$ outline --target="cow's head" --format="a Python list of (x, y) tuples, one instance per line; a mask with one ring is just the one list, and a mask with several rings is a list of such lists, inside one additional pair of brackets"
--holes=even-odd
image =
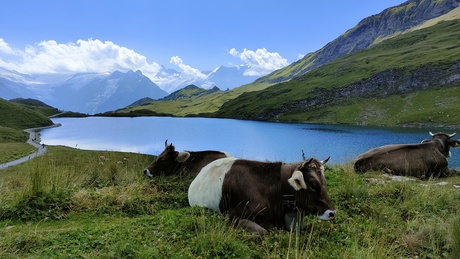
[(457, 134), (455, 133), (451, 134), (439, 133), (433, 134), (432, 132), (428, 132), (432, 138), (433, 139), (426, 141), (428, 140), (426, 140), (421, 143), (431, 142), (436, 143), (440, 146), (440, 151), (447, 157), (451, 156), (450, 155), (450, 147), (455, 148), (460, 146), (460, 140), (454, 140), (450, 139), (452, 138)]
[(326, 185), (326, 180), (324, 176), (324, 164), (330, 159), (328, 158), (323, 161), (319, 161), (311, 157), (308, 161), (304, 161), (299, 167), (295, 169), (292, 175), (288, 180), (289, 184), (296, 190), (296, 200), (297, 206), (307, 214), (312, 214), (317, 215), (320, 220), (331, 220), (335, 218), (336, 212), (328, 196)]
[(175, 151), (175, 147), (172, 144), (168, 145), (166, 139), (165, 144), (165, 148), (163, 152), (159, 155), (157, 157), (148, 167), (144, 169), (144, 174), (149, 177), (161, 175), (170, 175), (180, 170), (180, 164), (186, 161), (190, 156), (190, 152), (181, 152)]

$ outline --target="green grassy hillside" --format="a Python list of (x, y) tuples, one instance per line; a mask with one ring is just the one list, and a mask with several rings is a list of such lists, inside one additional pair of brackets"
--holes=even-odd
[(47, 118), (45, 114), (40, 111), (34, 110), (28, 107), (27, 105), (17, 104), (0, 98), (0, 126), (7, 127), (15, 129), (21, 129), (32, 128), (36, 127), (49, 126), (53, 124), (51, 120)]
[(32, 99), (17, 98), (10, 100), (10, 101), (28, 108), (39, 112), (45, 115), (45, 116), (49, 116), (54, 115), (60, 112), (58, 109), (48, 105), (38, 100)]
[(33, 153), (36, 149), (32, 146), (26, 143), (29, 136), (29, 134), (21, 130), (4, 127), (0, 126), (0, 164), (8, 162)]
[(460, 98), (459, 94), (460, 90), (460, 86), (446, 89), (436, 89), (416, 92), (403, 95), (393, 95), (382, 99), (374, 98), (358, 101), (350, 104), (326, 107), (304, 112), (293, 114), (286, 114), (280, 117), (280, 120), (296, 122), (329, 123), (363, 125), (407, 126), (420, 127), (426, 127), (430, 126), (442, 128), (457, 127), (460, 123)]
[[(452, 118), (457, 118), (456, 112), (460, 107), (457, 100), (460, 96), (460, 91), (453, 89), (449, 90), (449, 98), (445, 101), (441, 100), (444, 91), (433, 91), (437, 89), (454, 88), (460, 86), (455, 78), (459, 76), (458, 63), (460, 59), (460, 20), (442, 22), (434, 26), (405, 34), (385, 41), (372, 48), (352, 54), (311, 71), (305, 75), (294, 79), (290, 81), (272, 86), (262, 91), (245, 93), (238, 97), (225, 103), (216, 115), (223, 117), (288, 121), (320, 121), (329, 123), (352, 122), (359, 122), (363, 124), (391, 125), (412, 123), (414, 119), (424, 121), (428, 114), (436, 117), (439, 112), (443, 112), (444, 119), (457, 124)], [(359, 92), (366, 88), (371, 88), (380, 84), (383, 88), (375, 90), (380, 92), (369, 93), (351, 98), (335, 98), (344, 94), (340, 92), (353, 86), (352, 91)], [(364, 108), (377, 101), (383, 110), (393, 110), (386, 115), (366, 119), (366, 112)], [(393, 100), (398, 96), (414, 109), (398, 109), (393, 106)], [(403, 89), (395, 96), (383, 93), (387, 83), (392, 87)], [(322, 101), (312, 109), (308, 109), (301, 105), (315, 99)], [(353, 111), (348, 113), (341, 112), (344, 106)], [(430, 106), (417, 106), (427, 103), (428, 99)], [(398, 114), (398, 119), (394, 118), (393, 114)]]
[(28, 137), (28, 134), (25, 132), (24, 131), (11, 128), (7, 127), (0, 126), (0, 143), (15, 142), (23, 142), (27, 141)]
[(0, 163), (8, 162), (28, 155), (36, 151), (34, 147), (26, 143), (27, 139), (29, 138), (29, 134), (23, 131), (23, 129), (53, 125), (51, 120), (47, 118), (47, 114), (53, 114), (57, 112), (57, 110), (38, 101), (29, 99), (15, 100), (15, 102), (5, 100), (0, 98)]
[(208, 116), (219, 109), (225, 102), (236, 97), (245, 92), (259, 90), (266, 88), (269, 84), (262, 84), (255, 87), (251, 86), (249, 89), (244, 86), (227, 91), (213, 91), (201, 89), (195, 89), (185, 88), (178, 91), (174, 96), (174, 98), (151, 101), (140, 106), (128, 107), (116, 111), (112, 116), (116, 114), (124, 116), (136, 116), (159, 115), (182, 116), (195, 116), (199, 115), (204, 116)]

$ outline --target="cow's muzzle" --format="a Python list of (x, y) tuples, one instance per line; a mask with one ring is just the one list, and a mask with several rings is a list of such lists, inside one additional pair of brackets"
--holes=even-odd
[(151, 171), (147, 168), (145, 169), (144, 170), (144, 174), (148, 177), (152, 178), (154, 176), (149, 172)]
[(318, 217), (320, 220), (324, 220), (326, 221), (335, 219), (336, 215), (336, 211), (334, 210), (326, 210), (322, 215), (318, 215)]

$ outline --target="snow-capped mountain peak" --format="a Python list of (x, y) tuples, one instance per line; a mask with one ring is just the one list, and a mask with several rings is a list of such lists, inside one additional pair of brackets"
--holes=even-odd
[[(91, 114), (114, 110), (122, 108), (139, 99), (146, 97), (158, 99), (168, 95), (140, 71), (129, 71), (125, 73), (118, 71), (110, 73), (80, 73), (72, 75), (61, 76), (25, 75), (2, 69), (0, 73), (0, 97), (7, 99), (22, 97), (23, 98), (32, 98), (37, 99), (59, 109), (86, 113)], [(32, 78), (40, 78), (40, 85), (30, 80)]]

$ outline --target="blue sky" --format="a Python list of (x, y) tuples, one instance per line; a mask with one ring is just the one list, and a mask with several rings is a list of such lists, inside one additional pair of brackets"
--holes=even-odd
[(155, 82), (161, 84), (161, 65), (191, 76), (202, 76), (199, 71), (210, 71), (221, 65), (230, 66), (245, 64), (253, 67), (252, 75), (262, 75), (298, 60), (301, 56), (319, 49), (345, 32), (366, 17), (379, 13), (385, 9), (406, 2), (401, 0), (386, 0), (382, 1), (362, 0), (346, 1), (342, 0), (322, 1), (295, 0), (279, 1), (223, 0), (217, 1), (157, 0), (97, 0), (61, 1), (43, 0), (37, 1), (13, 0), (0, 0), (0, 67), (25, 73), (76, 72), (97, 72), (114, 70), (140, 69)]

